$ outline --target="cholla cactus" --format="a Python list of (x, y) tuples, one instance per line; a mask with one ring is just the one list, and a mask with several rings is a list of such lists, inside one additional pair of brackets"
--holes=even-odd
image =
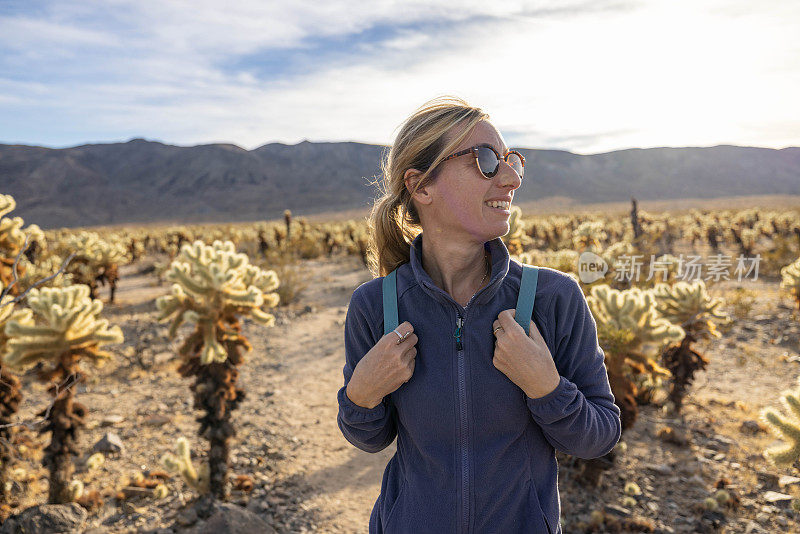
[(789, 443), (784, 445), (771, 448), (765, 451), (766, 458), (775, 465), (786, 466), (794, 464), (800, 457), (800, 379), (798, 379), (798, 386), (793, 390), (787, 390), (782, 393), (781, 400), (787, 411), (786, 416), (771, 407), (764, 408), (760, 413), (760, 417), (774, 433)]
[(636, 287), (622, 291), (614, 289), (606, 285), (593, 286), (587, 301), (599, 326), (612, 331), (621, 331), (632, 334), (629, 340), (624, 346), (615, 347), (622, 356), (644, 364), (654, 370), (659, 370), (658, 364), (652, 360), (653, 353), (664, 344), (683, 337), (684, 333), (682, 328), (659, 316), (655, 307), (655, 297), (650, 290), (643, 291)]
[(573, 233), (573, 247), (580, 252), (588, 251), (597, 252), (600, 248), (600, 243), (606, 239), (607, 235), (604, 230), (604, 223), (601, 221), (583, 221)]
[[(6, 293), (18, 296), (21, 292), (17, 283), (12, 284), (14, 277), (14, 264), (21, 251), (23, 246), (29, 247), (32, 240), (43, 240), (43, 235), (38, 226), (32, 225), (24, 230), (20, 229), (24, 223), (21, 217), (8, 218), (3, 216), (16, 209), (16, 202), (11, 195), (0, 194), (0, 285), (6, 288)], [(16, 268), (17, 278), (25, 274), (25, 266), (18, 263)], [(25, 245), (27, 233), (28, 244)]]
[(709, 297), (703, 280), (697, 280), (691, 283), (680, 281), (671, 286), (667, 284), (658, 284), (653, 290), (656, 300), (656, 309), (666, 319), (681, 326), (686, 333), (679, 344), (671, 346), (664, 351), (663, 356), (664, 363), (673, 375), (669, 396), (676, 412), (680, 411), (685, 393), (693, 380), (695, 372), (706, 368), (709, 360), (690, 346), (701, 338), (722, 336), (716, 329), (716, 323), (728, 323), (731, 319), (720, 309), (724, 303), (723, 299)]
[(87, 410), (82, 404), (73, 401), (74, 394), (72, 386), (85, 380), (85, 375), (79, 366), (80, 362), (87, 361), (99, 366), (104, 364), (112, 355), (99, 349), (105, 345), (123, 342), (123, 334), (118, 326), (108, 327), (108, 320), (99, 318), (103, 305), (100, 300), (89, 298), (89, 288), (83, 284), (62, 288), (31, 288), (26, 297), (29, 308), (16, 310), (4, 328), (7, 339), (3, 360), (4, 365), (21, 369), (38, 362), (50, 363), (52, 367), (40, 370), (37, 375), (40, 380), (52, 383), (49, 392), (55, 397), (52, 406), (38, 413), (38, 417), (46, 417), (47, 424), (39, 433), (51, 432), (51, 442), (45, 450), (44, 463), (50, 470), (49, 502), (53, 504), (71, 502), (69, 486), (74, 469), (70, 454), (77, 454), (77, 434), (84, 421)]
[(178, 438), (176, 446), (177, 456), (167, 453), (162, 456), (160, 462), (170, 471), (179, 473), (189, 486), (190, 486), (200, 493), (205, 494), (209, 492), (209, 465), (206, 461), (201, 463), (199, 469), (196, 470), (191, 460), (189, 441), (182, 436)]
[(65, 249), (79, 251), (68, 267), (68, 272), (74, 276), (75, 282), (87, 285), (91, 290), (91, 298), (98, 298), (98, 282), (104, 285), (108, 282), (110, 289), (110, 302), (113, 302), (118, 276), (118, 266), (129, 261), (129, 253), (125, 244), (120, 241), (108, 241), (101, 238), (97, 233), (82, 231), (78, 235), (72, 236), (65, 243)]
[(532, 242), (531, 238), (527, 236), (524, 230), (524, 224), (522, 218), (522, 212), (520, 207), (515, 205), (510, 208), (509, 224), (510, 228), (508, 233), (501, 237), (511, 254), (520, 254), (527, 245)]
[(800, 309), (800, 257), (796, 261), (782, 268), (780, 271), (782, 277), (781, 288), (787, 290), (796, 300), (799, 311)]
[[(604, 284), (592, 287), (587, 301), (597, 324), (598, 340), (604, 350), (606, 367), (615, 402), (620, 408), (623, 431), (633, 425), (638, 414), (637, 399), (639, 393), (636, 383), (636, 375), (650, 375), (653, 382), (658, 375), (668, 376), (670, 372), (658, 365), (653, 358), (663, 344), (683, 336), (681, 328), (658, 316), (654, 306), (654, 297), (649, 290), (643, 291), (637, 288), (621, 291)], [(609, 462), (598, 459), (592, 459), (584, 461), (584, 468), (578, 478), (595, 486), (599, 483), (602, 470), (608, 468)]]
[(236, 387), (238, 376), (237, 366), (243, 364), (242, 349), (248, 351), (252, 348), (249, 342), (241, 333), (240, 316), (247, 316), (265, 326), (274, 325), (274, 316), (262, 310), (261, 306), (274, 307), (280, 300), (275, 291), (280, 283), (274, 271), (264, 271), (250, 263), (246, 254), (236, 253), (232, 242), (215, 241), (210, 247), (196, 240), (192, 245), (185, 244), (167, 274), (167, 279), (174, 281), (171, 295), (159, 297), (156, 304), (161, 313), (158, 319), (161, 323), (174, 315), (169, 331), (170, 338), (175, 335), (179, 326), (186, 320), (197, 325), (178, 350), (184, 361), (178, 370), (183, 377), (195, 376), (194, 391), (194, 407), (207, 413), (198, 420), (202, 423), (198, 433), (209, 440), (210, 489), (216, 498), (225, 499), (229, 496), (227, 477), (229, 439), (236, 434), (230, 420), (231, 412), (244, 397), (244, 391)]
[(680, 281), (671, 286), (667, 284), (659, 284), (653, 289), (653, 293), (656, 298), (655, 307), (661, 315), (671, 322), (679, 325), (685, 330), (687, 335), (697, 339), (711, 336), (718, 337), (722, 335), (716, 330), (716, 323), (724, 324), (730, 322), (730, 317), (720, 308), (725, 304), (723, 299), (710, 297), (703, 280), (696, 280), (691, 283)]
[(519, 254), (515, 257), (520, 263), (524, 263), (529, 265), (544, 266), (568, 273), (574, 273), (578, 271), (579, 252), (568, 249), (561, 249), (556, 251), (548, 250), (533, 250)]

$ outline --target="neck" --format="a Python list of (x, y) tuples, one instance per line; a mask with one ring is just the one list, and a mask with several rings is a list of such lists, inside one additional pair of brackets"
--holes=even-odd
[(491, 276), (490, 268), (491, 258), (486, 259), (487, 253), (482, 242), (473, 240), (453, 239), (452, 235), (447, 235), (433, 231), (429, 233), (425, 232), (422, 241), (422, 266), (436, 285), (452, 296), (454, 300), (463, 306), (467, 304), (474, 294), (488, 283)]

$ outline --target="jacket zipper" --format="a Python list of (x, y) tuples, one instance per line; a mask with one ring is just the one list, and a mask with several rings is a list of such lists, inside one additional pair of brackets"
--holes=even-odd
[[(445, 295), (450, 301), (456, 305), (456, 329), (455, 333), (458, 361), (460, 409), (462, 458), (462, 513), (463, 532), (468, 532), (469, 522), (469, 474), (467, 433), (466, 429), (467, 421), (466, 390), (465, 365), (465, 353), (463, 345), (463, 329), (464, 321), (459, 312), (460, 305), (454, 301), (451, 296), (436, 286), (427, 285), (429, 288)], [(468, 315), (468, 309), (473, 299), (484, 291), (491, 285), (491, 282), (476, 292), (464, 308), (465, 315)]]
[(457, 310), (457, 316), (456, 323), (457, 327), (455, 335), (457, 344), (459, 387), (460, 408), (462, 459), (462, 523), (463, 527), (462, 532), (468, 532), (469, 516), (468, 518), (469, 497), (468, 492), (469, 480), (468, 448), (466, 427), (467, 421), (466, 390), (465, 371), (465, 361), (462, 339), (462, 331), (464, 320)]

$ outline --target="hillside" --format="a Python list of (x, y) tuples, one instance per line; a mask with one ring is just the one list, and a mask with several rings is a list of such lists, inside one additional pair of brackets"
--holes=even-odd
[[(21, 145), (0, 145), (0, 191), (17, 199), (16, 214), (45, 228), (131, 223), (247, 221), (280, 217), (286, 207), (298, 215), (367, 208), (378, 191), (371, 183), (380, 173), (379, 161), (386, 147), (352, 142), (316, 143), (305, 141), (295, 145), (271, 143), (249, 151), (228, 143), (181, 147), (134, 138), (126, 143), (94, 144), (58, 149)], [(565, 151), (521, 149), (527, 160), (525, 184), (515, 193), (515, 202), (522, 203), (556, 197), (582, 203), (628, 201), (632, 194), (640, 200), (706, 198), (752, 195), (800, 195), (800, 148), (775, 149), (723, 145), (712, 147), (630, 149), (585, 156)]]

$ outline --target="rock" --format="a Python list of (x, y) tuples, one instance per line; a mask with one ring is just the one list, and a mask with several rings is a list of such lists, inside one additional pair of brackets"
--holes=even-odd
[(727, 437), (720, 434), (715, 434), (713, 439), (718, 448), (716, 450), (728, 451), (735, 443), (733, 440)]
[(176, 518), (177, 523), (183, 526), (188, 526), (192, 525), (197, 522), (198, 518), (197, 514), (194, 508), (188, 508), (179, 514)]
[(114, 414), (110, 414), (103, 417), (100, 422), (100, 426), (112, 426), (120, 423), (124, 421), (124, 417), (120, 415)]
[(125, 449), (121, 439), (118, 435), (112, 432), (108, 432), (97, 442), (96, 442), (92, 448), (93, 452), (113, 452), (123, 454)]
[(88, 515), (88, 511), (75, 502), (67, 504), (44, 504), (31, 507), (24, 510), (19, 514), (10, 516), (2, 525), (0, 529), (0, 534), (34, 533), (43, 534), (79, 531), (83, 527)]
[(769, 488), (777, 488), (778, 486), (779, 479), (778, 475), (771, 473), (763, 471), (756, 471), (757, 479), (764, 487)]
[(773, 491), (767, 491), (762, 495), (765, 501), (775, 505), (782, 506), (788, 506), (794, 498), (790, 495)]
[(669, 466), (665, 464), (649, 464), (644, 467), (661, 475), (669, 475), (673, 473), (673, 469)]
[(727, 523), (727, 520), (722, 512), (719, 511), (705, 510), (701, 517), (700, 523), (707, 525), (711, 527), (710, 532), (714, 532), (718, 531), (723, 524)]
[(792, 485), (800, 483), (800, 478), (794, 476), (788, 475), (782, 475), (779, 477), (778, 484), (781, 488), (788, 485)]
[(757, 434), (764, 431), (761, 423), (755, 420), (744, 420), (740, 426), (740, 431), (744, 433), (753, 434)]
[(176, 358), (175, 354), (171, 352), (166, 351), (162, 351), (154, 355), (153, 358), (154, 365), (158, 366), (166, 364)]
[(631, 515), (631, 511), (624, 507), (617, 505), (608, 503), (604, 505), (604, 510), (608, 513), (616, 515), (620, 517), (628, 517)]
[(745, 534), (761, 534), (766, 533), (755, 521), (751, 520), (747, 524), (744, 531)]
[(185, 531), (189, 534), (214, 534), (241, 533), (248, 532), (268, 534), (277, 534), (276, 530), (259, 516), (237, 505), (226, 502), (213, 502), (213, 512), (206, 521)]
[(144, 425), (156, 426), (160, 426), (170, 422), (172, 418), (170, 416), (158, 413), (151, 415), (147, 417), (142, 421)]

